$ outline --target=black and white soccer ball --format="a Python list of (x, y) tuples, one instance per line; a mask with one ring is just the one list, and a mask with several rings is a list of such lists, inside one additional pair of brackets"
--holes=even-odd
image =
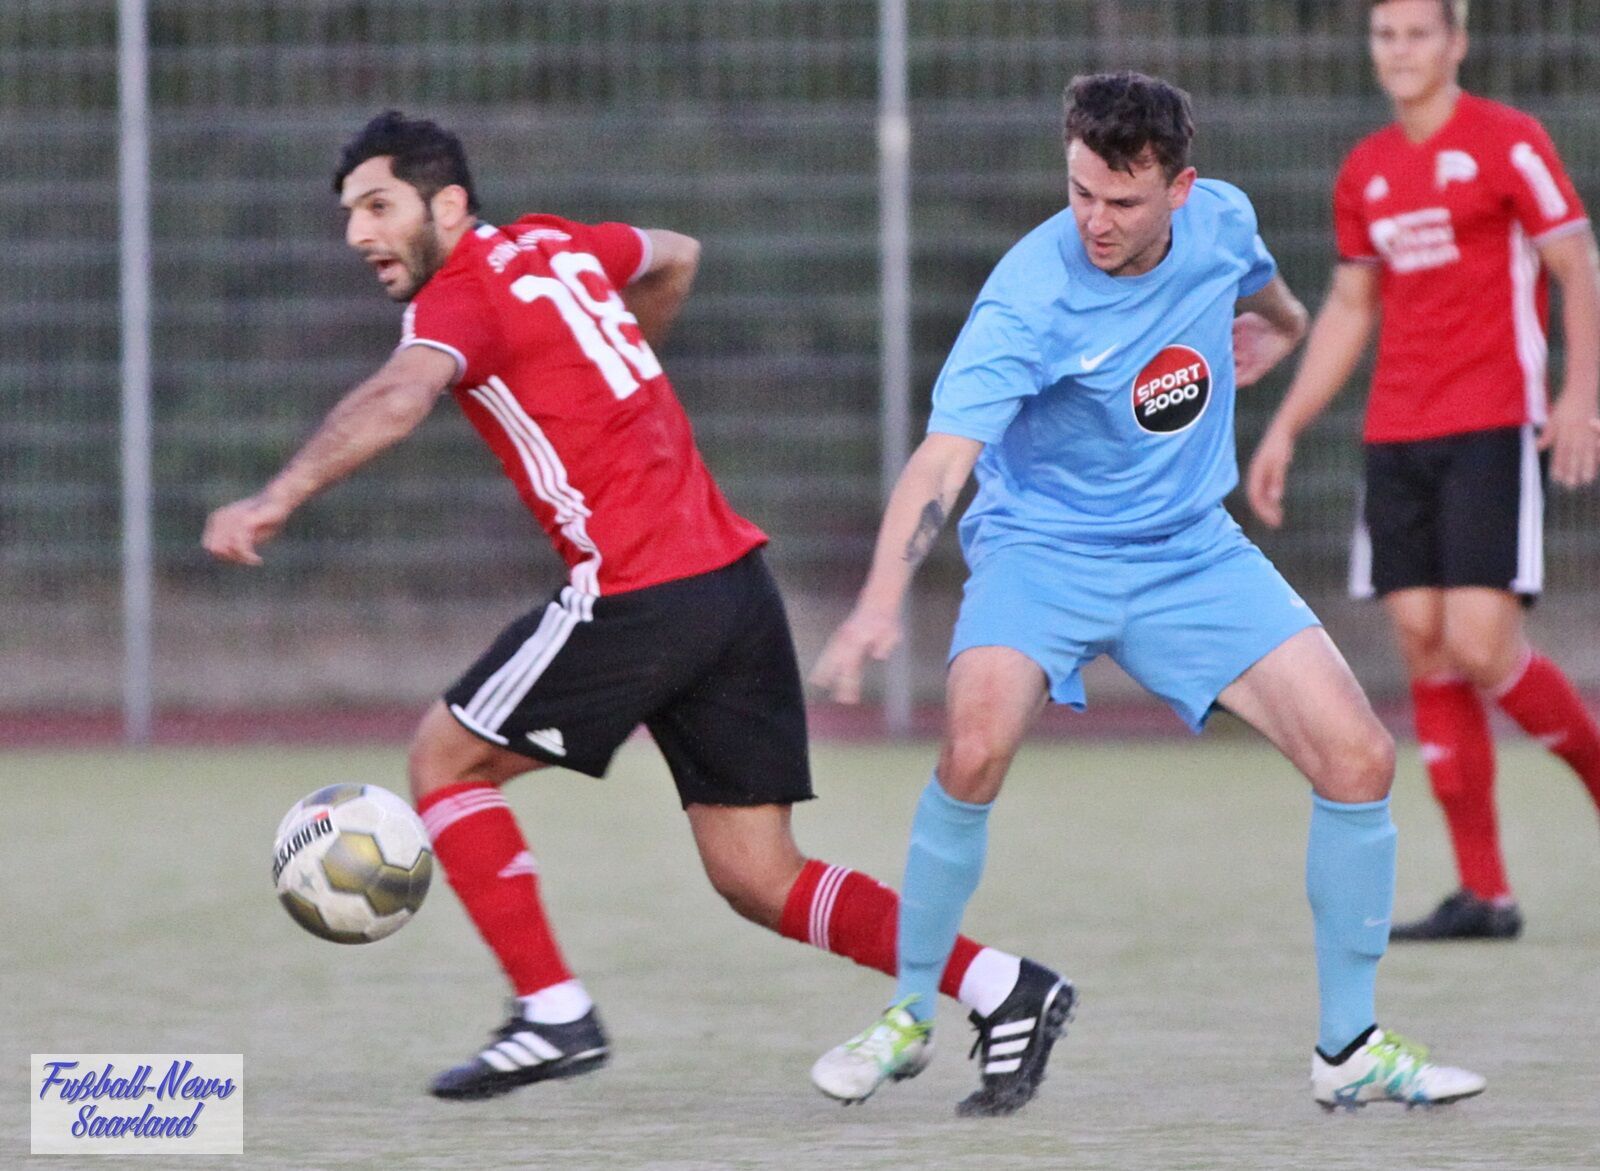
[(433, 854), (422, 820), (402, 798), (377, 785), (337, 784), (318, 789), (295, 804), (278, 825), (271, 869), (280, 901), (299, 925), (320, 938), (342, 943), (367, 943), (391, 935), (407, 922), (421, 906), (432, 878)]

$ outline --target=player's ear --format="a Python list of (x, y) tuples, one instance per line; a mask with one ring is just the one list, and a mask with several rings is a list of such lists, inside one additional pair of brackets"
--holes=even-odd
[(1191, 166), (1185, 168), (1169, 182), (1167, 189), (1167, 197), (1170, 209), (1175, 211), (1186, 203), (1197, 177), (1197, 169)]
[(468, 209), (469, 199), (466, 189), (458, 184), (451, 184), (440, 189), (432, 198), (430, 205), (434, 220), (446, 231), (459, 227), (471, 215)]

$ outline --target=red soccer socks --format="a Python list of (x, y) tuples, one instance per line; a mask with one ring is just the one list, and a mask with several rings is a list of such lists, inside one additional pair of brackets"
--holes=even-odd
[(431, 838), (437, 859), (477, 929), (498, 958), (519, 997), (571, 980), (539, 900), (536, 864), (500, 790), (484, 783), (456, 784), (426, 795), (417, 807)]
[[(892, 976), (896, 973), (899, 900), (897, 893), (865, 874), (812, 859), (807, 861), (787, 898), (780, 926), (781, 935), (848, 958), (859, 964)], [(940, 991), (981, 1012), (990, 1012), (1007, 996), (1017, 976), (1018, 959), (979, 944), (964, 936), (958, 936), (940, 981)], [(975, 964), (981, 953), (985, 962)]]
[(1600, 728), (1565, 675), (1551, 660), (1534, 651), (1522, 670), (1494, 693), (1498, 704), (1525, 732), (1543, 744), (1568, 764), (1584, 783), (1596, 805), (1600, 807)]
[(1486, 713), (1477, 689), (1459, 677), (1434, 677), (1412, 682), (1415, 728), (1434, 794), (1444, 813), (1464, 888), (1481, 899), (1492, 900), (1509, 895), (1499, 843), (1494, 798), (1494, 751)]

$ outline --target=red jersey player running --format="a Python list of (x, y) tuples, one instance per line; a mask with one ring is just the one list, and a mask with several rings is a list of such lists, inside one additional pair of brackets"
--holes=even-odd
[[(298, 506), (409, 434), (449, 388), (571, 570), (569, 585), (511, 625), (423, 717), (408, 758), (411, 790), (446, 874), (517, 995), (510, 1018), (478, 1054), (435, 1079), (430, 1092), (442, 1098), (485, 1098), (531, 1082), (583, 1073), (606, 1062), (610, 1047), (589, 995), (562, 959), (540, 900), (537, 866), (499, 788), (510, 778), (549, 764), (600, 777), (618, 746), (643, 722), (667, 759), (710, 881), (739, 914), (785, 935), (890, 973), (895, 963), (897, 895), (863, 874), (803, 857), (790, 832), (790, 805), (812, 796), (800, 678), (783, 605), (759, 551), (767, 538), (728, 506), (695, 450), (688, 421), (653, 351), (689, 293), (700, 250), (693, 239), (670, 232), (530, 215), (502, 228), (482, 222), (461, 142), (437, 125), (388, 112), (372, 120), (345, 148), (333, 184), (349, 217), (346, 235), (393, 301), (408, 302), (400, 347), (376, 373), (342, 398), (310, 440), (258, 494), (216, 510), (207, 521), (203, 545), (218, 558), (250, 565)], [(982, 1017), (999, 1011), (1034, 964), (962, 939), (943, 975), (942, 988)]]
[[(1393, 102), (1398, 121), (1357, 144), (1335, 182), (1335, 219), (1340, 260), (1297, 376), (1255, 454), (1247, 477), (1250, 506), (1273, 528), (1283, 521), (1282, 494), (1296, 439), (1346, 382), (1380, 321), (1377, 363), (1366, 419), (1364, 522), (1353, 550), (1352, 589), (1384, 599), (1410, 677), (1416, 730), (1436, 798), (1445, 813), (1462, 885), (1429, 916), (1394, 928), (1393, 939), (1514, 938), (1523, 923), (1503, 870), (1493, 796), (1494, 754), (1482, 695), (1488, 695), (1520, 726), (1567, 761), (1600, 805), (1600, 731), (1564, 674), (1524, 638), (1522, 610), (1542, 589), (1543, 465), (1566, 488), (1589, 484), (1596, 477), (1600, 328), (1595, 241), (1582, 205), (1543, 126), (1515, 109), (1462, 92), (1456, 78), (1467, 47), (1466, 3), (1453, 0), (1371, 0), (1370, 43), (1378, 80)], [(1566, 357), (1563, 392), (1546, 408), (1547, 273), (1561, 286)]]

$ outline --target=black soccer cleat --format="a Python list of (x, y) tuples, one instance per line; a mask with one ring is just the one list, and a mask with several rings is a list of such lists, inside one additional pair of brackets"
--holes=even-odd
[(1522, 931), (1523, 921), (1520, 911), (1515, 903), (1502, 906), (1480, 898), (1465, 890), (1460, 890), (1447, 897), (1428, 915), (1412, 922), (1394, 925), (1390, 934), (1391, 941), (1510, 940), (1517, 938)]
[(969, 1057), (981, 1055), (981, 1087), (958, 1104), (957, 1113), (963, 1116), (999, 1116), (1012, 1114), (1032, 1099), (1044, 1077), (1051, 1048), (1071, 1018), (1077, 997), (1073, 985), (1052, 971), (1028, 959), (1022, 959), (1016, 987), (996, 1011), (986, 1017), (974, 1012), (968, 1017), (978, 1032)]
[(594, 1009), (570, 1024), (546, 1024), (525, 1020), (517, 1004), (510, 1019), (493, 1034), (489, 1045), (468, 1061), (437, 1075), (428, 1091), (435, 1097), (453, 1100), (470, 1100), (494, 1097), (533, 1082), (576, 1076), (601, 1067), (609, 1058), (608, 1040)]

